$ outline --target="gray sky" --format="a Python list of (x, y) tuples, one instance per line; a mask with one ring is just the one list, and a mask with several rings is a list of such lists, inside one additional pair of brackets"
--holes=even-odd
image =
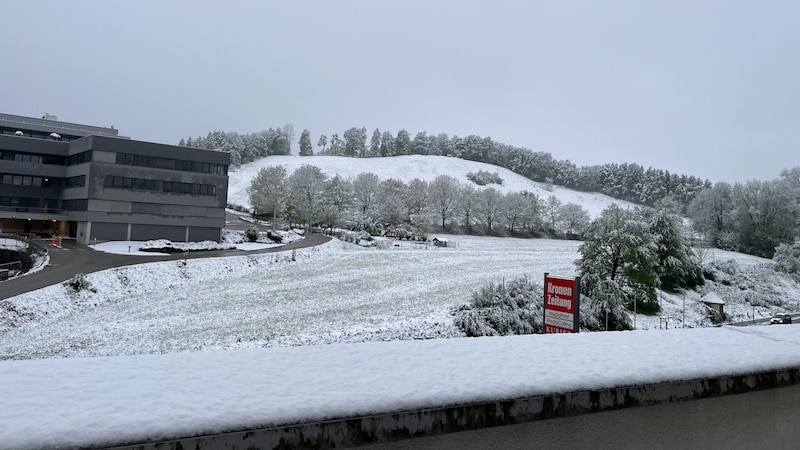
[(0, 112), (34, 116), (50, 113), (62, 120), (115, 127), (128, 137), (172, 144), (216, 130), (247, 133), (292, 123), (298, 132), (307, 127), (313, 140), (355, 126), (392, 131), (440, 133), (489, 136), (498, 141), (549, 153), (582, 165), (624, 161), (725, 182), (778, 178), (781, 169), (800, 165), (800, 1), (777, 1), (562, 1), (252, 1), (230, 2), (169, 1), (29, 1), (2, 1), (0, 36), (4, 49), (0, 67)]

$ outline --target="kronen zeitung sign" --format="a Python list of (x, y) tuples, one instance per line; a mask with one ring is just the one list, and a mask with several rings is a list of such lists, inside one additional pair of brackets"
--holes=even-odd
[(544, 289), (544, 333), (579, 333), (580, 291), (580, 276), (573, 279), (551, 277), (545, 272)]

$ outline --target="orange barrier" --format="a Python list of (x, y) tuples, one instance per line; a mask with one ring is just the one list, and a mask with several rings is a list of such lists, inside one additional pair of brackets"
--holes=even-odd
[(61, 237), (57, 235), (52, 235), (51, 240), (51, 245), (52, 245), (57, 248), (61, 248)]

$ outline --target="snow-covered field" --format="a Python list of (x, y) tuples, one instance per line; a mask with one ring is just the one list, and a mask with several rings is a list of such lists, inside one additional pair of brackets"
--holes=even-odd
[[(365, 248), (335, 240), (321, 247), (298, 250), (292, 262), (292, 252), (200, 259), (176, 262), (159, 262), (111, 269), (87, 275), (95, 292), (85, 290), (76, 293), (66, 286), (56, 285), (9, 299), (9, 306), (0, 311), (0, 359), (14, 359), (120, 355), (391, 340), (450, 337), (460, 336), (449, 312), (455, 306), (469, 301), (473, 292), (486, 285), (526, 275), (539, 282), (545, 272), (561, 276), (574, 276), (579, 241), (458, 236), (439, 236), (449, 240), (449, 249), (409, 243), (387, 249)], [(736, 258), (740, 276), (762, 268), (766, 260), (734, 253), (719, 251), (711, 257), (724, 260)], [(697, 292), (686, 297), (686, 326), (709, 326)], [(662, 294), (663, 316), (675, 318), (669, 328), (682, 327), (683, 297)], [(718, 292), (723, 299), (731, 300), (725, 311), (746, 321), (753, 314), (750, 305), (734, 295), (740, 289), (734, 284), (732, 293)], [(799, 286), (787, 281), (767, 294), (776, 301), (798, 298)], [(663, 325), (659, 317), (638, 315), (637, 329), (657, 329)], [(757, 316), (767, 317), (784, 306), (759, 308)]]
[(481, 170), (491, 173), (497, 173), (503, 180), (502, 186), (494, 184), (486, 187), (492, 187), (503, 193), (527, 191), (535, 194), (543, 200), (552, 195), (558, 198), (562, 204), (573, 203), (583, 206), (589, 213), (592, 218), (599, 216), (603, 209), (614, 203), (625, 207), (633, 204), (601, 194), (575, 191), (559, 186), (553, 186), (550, 190), (545, 184), (532, 181), (507, 169), (489, 164), (465, 160), (452, 157), (413, 155), (377, 158), (354, 158), (334, 156), (318, 156), (304, 157), (289, 155), (285, 156), (269, 156), (244, 165), (229, 174), (228, 202), (249, 207), (250, 203), (246, 190), (252, 180), (261, 168), (272, 166), (284, 166), (289, 174), (304, 164), (316, 166), (329, 177), (339, 175), (345, 179), (353, 179), (361, 173), (372, 172), (382, 180), (393, 178), (407, 183), (415, 178), (430, 182), (439, 175), (450, 175), (463, 184), (469, 184), (478, 189), (483, 189), (467, 179), (467, 174)]

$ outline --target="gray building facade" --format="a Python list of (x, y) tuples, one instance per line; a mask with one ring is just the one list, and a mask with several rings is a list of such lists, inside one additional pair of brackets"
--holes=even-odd
[(41, 119), (0, 113), (0, 232), (32, 233), (47, 236), (54, 234), (73, 237), (84, 244), (110, 240), (135, 240), (167, 239), (178, 242), (212, 240), (219, 241), (225, 222), (225, 209), (227, 201), (229, 153), (139, 141), (119, 136), (115, 129), (55, 121), (50, 117)]

